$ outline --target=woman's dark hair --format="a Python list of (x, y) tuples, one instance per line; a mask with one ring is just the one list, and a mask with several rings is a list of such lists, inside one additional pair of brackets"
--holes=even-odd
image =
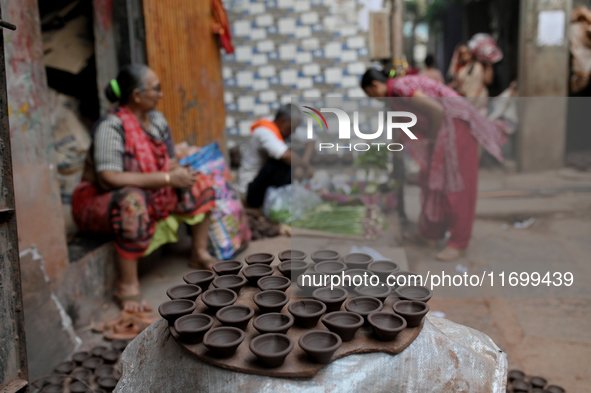
[(139, 64), (131, 64), (133, 65), (128, 65), (121, 68), (116, 79), (120, 90), (120, 97), (117, 97), (110, 83), (105, 89), (105, 95), (110, 102), (118, 102), (121, 104), (126, 104), (129, 100), (133, 91), (136, 89), (142, 89), (145, 84), (145, 77), (149, 68), (145, 65)]
[(388, 76), (384, 72), (379, 70), (375, 68), (369, 68), (362, 77), (361, 82), (361, 88), (364, 89), (371, 86), (374, 81), (385, 83), (388, 81)]
[(429, 68), (433, 67), (434, 63), (435, 65), (435, 60), (433, 55), (432, 54), (428, 54), (425, 59), (425, 65)]

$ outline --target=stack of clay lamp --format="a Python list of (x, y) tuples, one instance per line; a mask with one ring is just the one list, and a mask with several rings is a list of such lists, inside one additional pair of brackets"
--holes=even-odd
[[(286, 334), (292, 325), (311, 330), (300, 337), (298, 344), (313, 362), (328, 363), (343, 341), (353, 340), (356, 332), (363, 325), (370, 326), (376, 339), (391, 342), (405, 327), (418, 327), (429, 310), (427, 303), (433, 294), (428, 288), (414, 285), (390, 287), (385, 284), (389, 276), (407, 276), (415, 273), (400, 270), (398, 265), (391, 261), (374, 261), (370, 255), (358, 253), (349, 254), (342, 258), (336, 251), (322, 250), (312, 253), (311, 258), (315, 263), (305, 263), (306, 253), (296, 250), (287, 250), (279, 253), (280, 263), (277, 268), (281, 275), (275, 273), (275, 267), (270, 266), (276, 257), (272, 254), (264, 253), (251, 254), (245, 258), (246, 266), (240, 261), (222, 261), (213, 265), (213, 271), (198, 270), (187, 273), (183, 278), (186, 283), (169, 288), (167, 294), (171, 300), (159, 306), (159, 312), (175, 330), (181, 340), (189, 345), (203, 343), (210, 355), (218, 358), (231, 357), (245, 339), (245, 331), (250, 321), (254, 316), (253, 327), (261, 334), (253, 338), (249, 344), (250, 349), (266, 367), (279, 367), (294, 347), (293, 340)], [(340, 274), (377, 276), (382, 284), (378, 286), (338, 287), (320, 287), (310, 288), (301, 278), (306, 271), (308, 275)], [(255, 317), (255, 309), (246, 305), (234, 305), (244, 285), (251, 285), (260, 289), (252, 299), (259, 309), (259, 315)], [(290, 299), (285, 292), (294, 280), (305, 295), (311, 295), (314, 299), (305, 299), (292, 302), (287, 308), (287, 312), (281, 312)], [(400, 299), (392, 305), (394, 313), (382, 312), (385, 299), (393, 294)], [(195, 313), (197, 297), (209, 308), (209, 313)], [(320, 320), (330, 331), (314, 329)], [(222, 326), (213, 328), (215, 319), (210, 314), (214, 315)]]
[(120, 378), (120, 375), (115, 366), (121, 354), (127, 345), (129, 340), (113, 340), (110, 348), (101, 345), (93, 347), (91, 350), (78, 352), (74, 353), (70, 361), (63, 362), (57, 365), (54, 370), (55, 374), (41, 378), (31, 384), (34, 388), (39, 387), (38, 392), (47, 393), (60, 393), (64, 392), (77, 393), (95, 393), (112, 392)]
[(565, 393), (565, 390), (559, 386), (549, 384), (547, 380), (540, 376), (531, 376), (527, 377), (522, 371), (516, 370), (512, 370), (508, 372), (507, 379), (507, 392), (516, 393)]

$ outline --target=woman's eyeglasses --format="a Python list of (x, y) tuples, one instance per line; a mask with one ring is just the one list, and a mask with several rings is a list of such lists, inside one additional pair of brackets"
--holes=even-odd
[(163, 90), (162, 89), (160, 84), (157, 85), (153, 87), (149, 87), (141, 89), (141, 91), (154, 91), (158, 93), (159, 93)]

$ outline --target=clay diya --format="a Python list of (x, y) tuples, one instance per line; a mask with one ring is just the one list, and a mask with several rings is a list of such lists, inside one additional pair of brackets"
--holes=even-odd
[(117, 378), (119, 377), (119, 373), (118, 373), (113, 365), (103, 365), (94, 370), (94, 374), (97, 378), (100, 377), (107, 377), (112, 376), (116, 378)]
[(332, 332), (320, 330), (315, 330), (303, 334), (298, 341), (299, 346), (305, 351), (311, 360), (317, 363), (325, 364), (329, 363), (334, 353), (342, 344), (342, 340), (340, 336)]
[(83, 351), (81, 352), (77, 352), (72, 355), (72, 360), (78, 364), (81, 364), (82, 362), (90, 357), (90, 353), (88, 352)]
[(374, 297), (378, 299), (383, 302), (387, 299), (386, 298), (392, 294), (392, 290), (389, 286), (382, 285), (374, 286), (371, 285), (367, 286), (359, 286), (354, 289), (354, 292), (359, 296), (367, 296)]
[(228, 306), (221, 309), (216, 313), (216, 317), (223, 325), (228, 326), (235, 327), (242, 330), (245, 330), (250, 320), (254, 315), (255, 311), (252, 307), (244, 305), (231, 305), (233, 306)]
[(59, 363), (55, 368), (55, 372), (59, 374), (68, 374), (73, 371), (77, 364), (73, 361), (67, 361), (65, 362)]
[(525, 375), (522, 371), (516, 370), (512, 370), (508, 372), (508, 378), (509, 382), (512, 382), (516, 380), (523, 380), (525, 379)]
[(253, 327), (262, 334), (271, 333), (277, 333), (286, 334), (291, 327), (294, 323), (294, 319), (291, 315), (287, 314), (277, 313), (269, 313), (258, 316), (253, 322)]
[(104, 364), (104, 360), (102, 358), (98, 357), (90, 357), (82, 363), (82, 367), (93, 371)]
[(349, 269), (344, 272), (344, 279), (341, 285), (352, 290), (358, 286), (367, 285), (370, 283), (371, 277), (375, 275), (368, 270), (362, 269)]
[(337, 260), (340, 258), (340, 254), (338, 252), (331, 250), (320, 250), (313, 252), (311, 255), (311, 259), (316, 263), (332, 260)]
[(108, 364), (112, 364), (116, 362), (117, 362), (118, 358), (119, 358), (120, 352), (115, 350), (107, 350), (102, 353), (101, 356), (104, 361), (104, 363)]
[(91, 356), (98, 357), (100, 357), (102, 353), (102, 352), (107, 350), (107, 347), (103, 346), (96, 346), (92, 348), (90, 352)]
[(288, 260), (283, 262), (278, 265), (278, 269), (282, 274), (284, 276), (291, 279), (292, 281), (296, 281), (298, 277), (304, 273), (309, 267), (308, 263), (298, 260)]
[(529, 380), (533, 388), (544, 388), (547, 384), (547, 380), (542, 377), (536, 376), (532, 376)]
[(218, 327), (211, 330), (206, 333), (203, 339), (203, 343), (214, 356), (223, 358), (233, 356), (238, 347), (245, 339), (245, 333), (241, 330), (234, 327), (224, 326), (222, 327)]
[(364, 318), (365, 322), (367, 322), (367, 316), (372, 313), (380, 311), (383, 307), (383, 304), (380, 300), (373, 297), (365, 296), (355, 298), (351, 299), (345, 303), (345, 308), (347, 311), (356, 313), (360, 315)]
[(125, 350), (125, 349), (129, 343), (129, 341), (127, 340), (117, 339), (119, 340), (113, 340), (112, 344), (112, 348), (121, 352)]
[(338, 311), (329, 313), (323, 316), (321, 320), (324, 325), (331, 331), (339, 335), (343, 342), (351, 341), (354, 337), (357, 331), (364, 323), (364, 318), (360, 315), (356, 313), (343, 311)]
[(345, 263), (337, 261), (325, 261), (319, 263), (315, 265), (315, 271), (317, 272), (331, 274), (339, 274), (347, 269), (347, 265)]
[(196, 285), (186, 284), (178, 285), (168, 288), (166, 293), (168, 297), (172, 300), (183, 299), (194, 301), (196, 300), (198, 296), (202, 293), (202, 288)]
[(382, 282), (386, 282), (388, 276), (400, 270), (399, 265), (394, 262), (386, 260), (377, 260), (379, 261), (374, 261), (369, 264), (367, 269), (374, 273), (379, 277)]
[(74, 393), (85, 393), (90, 391), (86, 384), (82, 382), (78, 381), (74, 381), (69, 384), (68, 389), (69, 387), (69, 392)]
[(426, 303), (430, 300), (433, 294), (429, 288), (421, 286), (399, 286), (394, 292), (396, 296), (402, 300), (420, 301)]
[(63, 393), (64, 391), (64, 389), (62, 385), (50, 384), (48, 385), (46, 385), (41, 391), (41, 392), (46, 393)]
[(292, 314), (295, 320), (295, 324), (303, 328), (312, 328), (316, 326), (321, 316), (325, 313), (327, 308), (325, 304), (317, 300), (300, 300), (291, 303), (288, 307), (289, 314)]
[(202, 288), (203, 291), (206, 291), (211, 283), (215, 277), (215, 273), (213, 271), (205, 270), (196, 270), (185, 274), (183, 277), (183, 279), (187, 284), (196, 285)]
[(420, 276), (416, 273), (408, 271), (397, 271), (389, 275), (394, 278), (387, 278), (387, 283), (395, 288), (402, 286), (415, 286), (421, 284), (421, 280)]
[(222, 308), (234, 304), (238, 297), (236, 292), (226, 288), (216, 288), (204, 292), (201, 296), (201, 300), (211, 311), (215, 313)]
[(393, 304), (392, 308), (395, 313), (401, 316), (405, 319), (407, 323), (407, 327), (411, 328), (419, 326), (421, 322), (430, 309), (426, 303), (418, 301), (414, 301), (402, 300), (404, 301), (399, 301)]
[(320, 301), (325, 304), (327, 308), (326, 312), (330, 312), (339, 311), (342, 305), (348, 296), (348, 291), (342, 288), (336, 287), (332, 289), (328, 288), (320, 288), (315, 290), (312, 295), (314, 299)]
[(292, 340), (286, 334), (272, 333), (266, 333), (252, 339), (249, 345), (251, 351), (266, 367), (273, 368), (281, 366), (284, 362), (286, 357), (293, 349), (294, 345)]
[(352, 253), (345, 256), (343, 261), (349, 269), (367, 269), (370, 263), (373, 262), (373, 258), (370, 255), (362, 253)]
[(214, 322), (213, 318), (208, 315), (201, 313), (197, 313), (195, 314), (185, 315), (176, 320), (174, 324), (175, 331), (178, 333), (182, 341), (191, 344), (197, 344), (201, 342), (205, 333), (212, 327)]
[(405, 319), (398, 315), (384, 312), (377, 312), (368, 315), (368, 322), (371, 327), (374, 334), (380, 341), (391, 341), (395, 339), (397, 335), (407, 327), (407, 323)]
[(268, 277), (263, 277), (258, 280), (257, 284), (261, 291), (272, 290), (286, 291), (291, 285), (291, 281), (289, 278), (282, 276), (266, 276)]
[(225, 275), (217, 277), (213, 280), (213, 286), (216, 288), (224, 288), (229, 289), (239, 294), (242, 288), (247, 282), (246, 278), (236, 275)]
[(51, 375), (44, 379), (44, 383), (51, 385), (57, 385), (61, 386), (64, 384), (65, 378), (64, 376), (58, 375)]
[(245, 258), (245, 262), (250, 265), (260, 263), (258, 264), (263, 264), (270, 265), (276, 257), (272, 254), (268, 253), (256, 253), (254, 254), (249, 255)]
[(315, 290), (319, 288), (323, 288), (330, 285), (330, 276), (324, 273), (314, 272), (303, 274), (297, 278), (297, 286), (304, 291), (305, 295), (308, 296)]
[(159, 307), (158, 310), (161, 316), (168, 321), (169, 326), (173, 326), (175, 321), (182, 316), (190, 314), (194, 311), (196, 307), (196, 303), (190, 300), (182, 299), (177, 300), (173, 300), (162, 303)]
[(523, 380), (517, 380), (512, 383), (513, 392), (516, 393), (526, 393), (530, 391), (532, 387), (530, 383)]
[(231, 260), (227, 261), (221, 261), (213, 264), (212, 268), (219, 276), (226, 275), (237, 275), (242, 268), (243, 267), (243, 263), (239, 261), (235, 260)]
[(106, 390), (107, 392), (111, 392), (116, 387), (118, 380), (112, 377), (101, 377), (97, 379), (97, 383), (101, 388)]
[(273, 275), (275, 268), (271, 266), (267, 265), (259, 264), (254, 264), (248, 266), (243, 269), (242, 273), (248, 281), (251, 286), (256, 286), (258, 281), (260, 278)]
[(565, 389), (559, 386), (555, 385), (551, 385), (547, 387), (546, 388), (545, 390), (550, 393), (565, 393)]
[(289, 260), (305, 260), (306, 256), (308, 255), (304, 252), (299, 250), (287, 250), (283, 251), (278, 254), (278, 258), (281, 262)]
[(289, 301), (289, 296), (285, 293), (281, 291), (273, 290), (263, 291), (256, 293), (253, 297), (253, 302), (257, 305), (259, 309), (262, 314), (269, 313), (273, 313), (280, 312), (283, 308)]

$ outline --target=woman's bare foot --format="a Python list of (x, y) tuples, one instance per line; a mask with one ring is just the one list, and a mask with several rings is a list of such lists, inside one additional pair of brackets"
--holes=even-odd
[(154, 310), (151, 307), (143, 298), (140, 291), (139, 285), (129, 285), (119, 284), (117, 292), (114, 295), (115, 299), (119, 304), (122, 310), (129, 312), (141, 313), (144, 312), (150, 312)]
[(452, 262), (458, 259), (464, 255), (465, 254), (465, 250), (464, 249), (460, 249), (448, 246), (446, 246), (443, 250), (436, 255), (436, 258), (441, 261), (448, 262)]
[(201, 269), (212, 270), (212, 266), (217, 260), (213, 257), (206, 251), (192, 251), (191, 258), (189, 262), (189, 266), (197, 269)]

